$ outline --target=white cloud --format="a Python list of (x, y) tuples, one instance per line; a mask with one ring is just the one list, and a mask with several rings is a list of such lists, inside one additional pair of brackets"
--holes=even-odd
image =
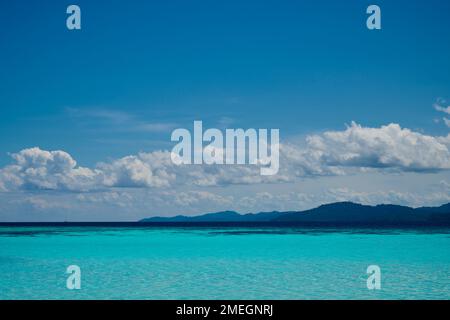
[(84, 125), (88, 127), (92, 127), (98, 130), (99, 126), (107, 128), (114, 131), (133, 132), (142, 132), (163, 133), (171, 131), (178, 126), (176, 123), (168, 122), (148, 122), (136, 115), (122, 111), (98, 108), (88, 109), (66, 108), (66, 111), (70, 117), (79, 121)]
[(205, 191), (189, 191), (187, 192), (179, 192), (172, 194), (175, 204), (182, 206), (190, 206), (194, 205), (199, 204), (211, 203), (215, 205), (220, 205), (225, 207), (230, 206), (233, 202), (233, 197), (229, 196), (227, 197), (215, 194)]
[(445, 117), (444, 116), (443, 120), (446, 125), (446, 126), (450, 128), (450, 119), (449, 119)]
[(175, 174), (168, 169), (173, 166), (170, 159), (169, 152), (156, 151), (151, 153), (141, 153), (136, 156), (129, 156), (107, 163), (99, 163), (98, 169), (102, 177), (102, 184), (107, 187), (168, 187), (176, 178)]
[(25, 149), (17, 153), (10, 155), (16, 162), (12, 165), (7, 166), (0, 170), (0, 187), (5, 190), (16, 189), (40, 189), (63, 190), (90, 190), (94, 184), (95, 186), (98, 173), (94, 170), (82, 167), (77, 167), (76, 162), (69, 154), (63, 151), (47, 151), (36, 148)]
[(376, 128), (365, 128), (353, 122), (345, 131), (329, 131), (319, 135), (315, 135), (307, 137), (307, 149), (309, 154), (313, 154), (318, 163), (329, 166), (380, 168), (394, 168), (405, 171), (430, 171), (450, 169), (450, 134), (445, 137), (434, 137), (402, 128), (397, 124), (391, 124)]
[(36, 196), (28, 196), (30, 197), (25, 197), (21, 202), (23, 203), (21, 204), (29, 205), (34, 209), (39, 211), (53, 209), (64, 209), (66, 210), (71, 208), (71, 205), (67, 203), (56, 201), (54, 200), (56, 199), (46, 199), (42, 197)]
[[(445, 107), (446, 100), (439, 98), (435, 104), (433, 105), (435, 109), (436, 110), (450, 115), (450, 106)], [(450, 119), (446, 118), (448, 117), (443, 117), (442, 119), (446, 126), (450, 128)]]
[(100, 163), (93, 168), (78, 167), (76, 161), (65, 151), (47, 151), (36, 148), (25, 149), (11, 156), (15, 163), (0, 169), (0, 191), (40, 189), (78, 191), (98, 190), (122, 187), (147, 188), (165, 188), (193, 186), (203, 187), (242, 184), (281, 183), (290, 182), (307, 177), (353, 174), (356, 170), (389, 170), (424, 172), (450, 169), (450, 134), (442, 137), (427, 135), (402, 128), (397, 124), (391, 124), (377, 128), (369, 128), (353, 123), (343, 131), (328, 131), (321, 134), (311, 135), (301, 144), (286, 143), (280, 146), (280, 172), (273, 176), (261, 176), (258, 166), (232, 165), (186, 165), (176, 166), (171, 161), (169, 151), (158, 151), (127, 156), (113, 161)]
[(435, 104), (434, 106), (437, 111), (443, 112), (449, 114), (450, 114), (450, 106), (445, 107), (438, 105), (440, 104)]

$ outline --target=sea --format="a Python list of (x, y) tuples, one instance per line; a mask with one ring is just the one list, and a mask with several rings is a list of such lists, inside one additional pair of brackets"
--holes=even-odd
[[(276, 300), (321, 299), (450, 299), (450, 228), (319, 227), (233, 224), (181, 225), (105, 224), (68, 224), (0, 225), (0, 300), (29, 299), (146, 299), (272, 299)], [(377, 271), (377, 288), (373, 284), (373, 265)], [(70, 286), (76, 274), (80, 289)], [(69, 266), (76, 266), (78, 270), (75, 275)]]

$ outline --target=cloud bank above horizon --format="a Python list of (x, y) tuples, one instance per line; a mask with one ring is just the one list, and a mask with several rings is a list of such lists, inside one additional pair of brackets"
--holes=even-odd
[(92, 167), (81, 167), (67, 151), (50, 151), (35, 147), (10, 154), (12, 163), (0, 169), (1, 220), (14, 220), (17, 212), (27, 212), (19, 218), (29, 221), (62, 219), (61, 212), (71, 212), (72, 219), (90, 221), (89, 212), (98, 212), (105, 217), (93, 220), (132, 220), (153, 215), (194, 214), (231, 209), (242, 212), (307, 209), (324, 203), (338, 201), (353, 201), (367, 204), (390, 203), (416, 206), (441, 204), (450, 200), (450, 136), (433, 136), (411, 130), (394, 123), (377, 127), (365, 127), (353, 122), (342, 130), (312, 134), (299, 141), (280, 142), (280, 172), (273, 176), (261, 176), (258, 167), (246, 165), (173, 165), (169, 150), (146, 152), (98, 163)]
[(14, 162), (0, 169), (0, 190), (4, 192), (22, 190), (50, 190), (82, 192), (112, 188), (165, 188), (195, 185), (200, 187), (233, 185), (240, 184), (285, 183), (308, 177), (313, 177), (354, 174), (359, 171), (370, 170), (404, 172), (436, 172), (450, 169), (450, 133), (446, 136), (432, 136), (410, 130), (393, 123), (376, 128), (364, 127), (353, 122), (343, 131), (326, 131), (320, 134), (309, 135), (299, 143), (285, 143), (280, 145), (280, 171), (277, 175), (268, 177), (261, 176), (255, 167), (242, 165), (174, 165), (170, 158), (170, 151), (143, 152), (107, 162), (100, 162), (93, 168), (80, 167), (68, 152), (43, 150), (38, 147), (29, 148), (10, 155)]

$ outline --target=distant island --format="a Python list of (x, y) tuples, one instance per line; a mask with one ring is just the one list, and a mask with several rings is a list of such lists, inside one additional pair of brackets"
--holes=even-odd
[(421, 225), (450, 226), (450, 203), (437, 207), (425, 207), (413, 208), (406, 206), (382, 204), (374, 206), (366, 205), (350, 202), (336, 202), (338, 203), (325, 204), (313, 209), (301, 211), (277, 212), (279, 211), (242, 214), (232, 211), (226, 211), (193, 216), (155, 217), (146, 218), (139, 221), (145, 223), (225, 223), (258, 222), (288, 224), (359, 224), (382, 225)]

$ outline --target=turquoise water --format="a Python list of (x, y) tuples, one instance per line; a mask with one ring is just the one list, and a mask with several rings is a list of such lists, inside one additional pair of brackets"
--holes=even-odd
[[(290, 228), (167, 228), (71, 227), (0, 227), (0, 299), (450, 299), (450, 230), (444, 230), (364, 230), (348, 229), (330, 230)], [(81, 290), (67, 290), (66, 285), (66, 267), (77, 264), (81, 269)], [(366, 284), (368, 265), (378, 265), (381, 269), (381, 290), (368, 290)]]

